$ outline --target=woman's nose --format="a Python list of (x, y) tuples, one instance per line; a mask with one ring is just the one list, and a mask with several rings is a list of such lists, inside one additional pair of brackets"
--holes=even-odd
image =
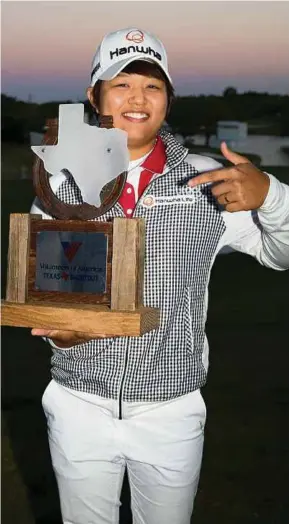
[(139, 104), (139, 105), (144, 103), (146, 99), (145, 92), (143, 88), (134, 88), (130, 94), (130, 101), (135, 103)]

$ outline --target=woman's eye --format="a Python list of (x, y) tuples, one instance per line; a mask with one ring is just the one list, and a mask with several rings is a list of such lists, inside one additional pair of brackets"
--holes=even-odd
[(153, 84), (149, 84), (147, 87), (150, 89), (159, 90), (160, 89), (159, 86)]
[(114, 86), (116, 87), (128, 87), (128, 84), (124, 83), (119, 83)]

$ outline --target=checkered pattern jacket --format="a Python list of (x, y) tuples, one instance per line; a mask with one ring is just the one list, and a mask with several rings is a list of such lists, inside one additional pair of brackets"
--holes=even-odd
[[(142, 401), (164, 401), (186, 394), (203, 386), (206, 381), (208, 348), (205, 332), (208, 284), (212, 265), (222, 242), (226, 229), (224, 214), (215, 201), (207, 187), (189, 188), (185, 181), (202, 171), (216, 168), (218, 164), (214, 160), (195, 155), (192, 162), (186, 161), (187, 151), (169, 133), (161, 132), (161, 137), (166, 147), (167, 163), (163, 174), (154, 176), (136, 206), (133, 216), (144, 218), (146, 225), (146, 256), (144, 286), (144, 306), (159, 308), (161, 312), (160, 327), (140, 337), (127, 337), (98, 339), (63, 350), (52, 346), (52, 376), (59, 383), (66, 387), (112, 399), (129, 402)], [(82, 203), (81, 195), (72, 178), (66, 178), (55, 191), (59, 198), (69, 204)], [(117, 203), (111, 210), (97, 219), (103, 221), (124, 216), (121, 206)], [(261, 251), (253, 253), (253, 240), (247, 249), (263, 263)], [(232, 219), (241, 213), (228, 214)]]

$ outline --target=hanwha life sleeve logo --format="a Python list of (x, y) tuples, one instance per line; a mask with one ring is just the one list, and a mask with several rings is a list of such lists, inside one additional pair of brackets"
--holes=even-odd
[(142, 31), (138, 30), (134, 31), (130, 31), (126, 36), (126, 39), (135, 43), (142, 43), (144, 40), (144, 35)]

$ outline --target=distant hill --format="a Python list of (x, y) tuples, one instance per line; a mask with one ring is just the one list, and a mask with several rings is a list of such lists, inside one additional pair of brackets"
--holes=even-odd
[[(249, 134), (263, 134), (285, 136), (289, 136), (289, 96), (252, 92), (238, 94), (235, 88), (225, 88), (222, 96), (205, 95), (195, 96), (176, 97), (167, 121), (173, 132), (187, 136), (202, 133), (208, 137), (215, 132), (215, 127), (218, 120), (236, 120), (248, 122)], [(58, 117), (58, 104), (65, 103), (74, 103), (70, 100), (63, 100), (38, 104), (19, 100), (2, 93), (1, 97), (2, 111), (2, 118), (1, 129), (3, 142), (24, 143), (29, 143), (29, 131), (43, 132), (46, 119)], [(92, 111), (87, 101), (83, 101), (86, 111), (92, 116)]]

